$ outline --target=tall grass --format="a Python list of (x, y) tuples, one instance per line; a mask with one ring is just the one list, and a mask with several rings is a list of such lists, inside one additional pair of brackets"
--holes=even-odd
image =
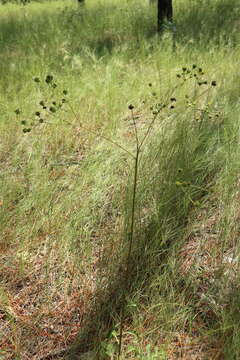
[[(112, 359), (117, 357), (123, 292), (125, 292), (122, 359), (175, 359), (191, 357), (237, 359), (239, 355), (238, 283), (239, 155), (239, 83), (238, 79), (239, 39), (239, 1), (181, 1), (175, 3), (176, 49), (173, 53), (171, 29), (167, 29), (160, 39), (155, 34), (155, 9), (144, 2), (102, 2), (88, 1), (83, 8), (70, 1), (33, 2), (26, 6), (0, 5), (0, 67), (1, 71), (0, 86), (0, 226), (1, 272), (0, 313), (2, 317), (0, 348), (6, 358), (39, 359), (56, 351), (64, 358), (72, 359), (80, 353)], [(157, 116), (156, 122), (140, 156), (135, 214), (135, 231), (126, 291), (125, 275), (132, 193), (133, 161), (122, 148), (134, 151), (135, 141), (132, 115), (127, 106), (134, 104), (133, 115), (141, 137), (161, 103), (167, 105)], [(68, 92), (62, 111), (48, 114), (38, 126), (31, 126), (38, 121), (35, 111), (43, 112), (39, 101), (50, 103), (61, 101), (65, 88)], [(194, 63), (203, 70), (207, 85), (198, 85), (194, 78), (183, 82), (182, 67), (191, 68)], [(57, 87), (53, 92), (44, 81), (48, 74), (53, 74)], [(33, 130), (24, 134), (22, 120)], [(41, 79), (40, 85), (33, 81), (36, 76)], [(172, 109), (170, 98), (177, 98)], [(218, 86), (210, 86), (213, 80)]]

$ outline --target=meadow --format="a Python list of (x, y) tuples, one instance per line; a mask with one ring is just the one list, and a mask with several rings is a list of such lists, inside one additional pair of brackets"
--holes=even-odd
[(43, 1), (21, 5), (10, 2), (0, 6), (0, 359), (8, 360), (89, 359), (137, 359), (141, 360), (206, 359), (240, 359), (239, 273), (240, 167), (240, 74), (239, 69), (240, 47), (240, 0), (174, 0), (174, 25), (166, 23), (163, 34), (156, 34), (156, 7), (143, 0), (86, 0), (84, 7), (71, 0)]

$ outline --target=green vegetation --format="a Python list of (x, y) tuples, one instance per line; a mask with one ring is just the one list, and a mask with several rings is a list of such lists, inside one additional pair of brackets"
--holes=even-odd
[[(145, 1), (87, 1), (83, 7), (71, 0), (32, 2), (24, 6), (12, 3), (0, 5), (0, 255), (0, 359), (117, 359), (122, 326), (122, 359), (240, 359), (239, 278), (239, 168), (240, 136), (239, 109), (240, 80), (239, 69), (240, 45), (239, 26), (240, 5), (238, 0), (180, 0), (174, 4), (175, 28), (166, 24), (162, 37), (156, 35), (156, 10)], [(136, 168), (137, 141), (147, 137), (139, 153), (133, 231), (131, 222), (134, 175)], [(132, 238), (132, 247), (129, 258), (129, 242)]]

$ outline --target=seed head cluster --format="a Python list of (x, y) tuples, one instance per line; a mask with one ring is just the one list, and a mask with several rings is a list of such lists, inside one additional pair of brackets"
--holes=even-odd
[[(61, 98), (61, 94), (68, 96), (68, 92), (65, 88), (61, 93), (56, 94), (55, 89), (57, 88), (57, 84), (54, 80), (54, 75), (48, 74), (43, 81), (38, 77), (34, 77), (33, 80), (38, 86), (41, 85), (40, 89), (41, 93), (43, 90), (46, 94), (43, 99), (39, 101), (39, 108), (34, 112), (33, 117), (28, 120), (20, 119), (20, 123), (23, 127), (23, 133), (27, 133), (31, 132), (32, 128), (36, 126), (47, 122), (51, 115), (51, 121), (54, 115), (62, 108), (63, 104), (67, 102), (67, 98)], [(22, 112), (19, 108), (14, 111), (18, 117)], [(44, 84), (45, 88), (46, 91), (44, 91)]]

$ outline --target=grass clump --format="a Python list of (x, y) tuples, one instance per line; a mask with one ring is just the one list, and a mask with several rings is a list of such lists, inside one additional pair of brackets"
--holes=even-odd
[(232, 0), (230, 6), (221, 0), (204, 1), (200, 4), (190, 1), (174, 4), (176, 29), (173, 54), (171, 29), (166, 29), (160, 39), (155, 34), (155, 9), (144, 2), (87, 2), (83, 8), (72, 2), (72, 1), (33, 2), (23, 7), (13, 4), (1, 5), (0, 105), (0, 252), (0, 354), (7, 358), (40, 359), (51, 357), (70, 359), (84, 355), (91, 358), (116, 359), (120, 353), (122, 359), (183, 359), (187, 358), (234, 359), (239, 357), (239, 320), (237, 314), (239, 297), (238, 278), (239, 136), (238, 31), (239, 3)]

